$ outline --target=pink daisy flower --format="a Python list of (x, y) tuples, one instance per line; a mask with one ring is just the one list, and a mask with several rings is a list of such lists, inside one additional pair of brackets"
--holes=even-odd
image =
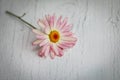
[(60, 56), (59, 57), (63, 56), (63, 51), (66, 49), (70, 48), (74, 46), (77, 40), (77, 39), (71, 31), (72, 25), (68, 24), (67, 23), (67, 18), (66, 18), (62, 20), (62, 16), (60, 16), (57, 20), (55, 15), (52, 16), (48, 15), (46, 16), (45, 17), (45, 18), (41, 20), (38, 20), (38, 23), (41, 28), (42, 26), (42, 29), (40, 30), (35, 29), (31, 30), (37, 35), (36, 38), (37, 36), (37, 40), (36, 40), (31, 44), (35, 45), (39, 45), (40, 46), (40, 50), (39, 53), (40, 57), (46, 57), (48, 54), (52, 59), (56, 56)]

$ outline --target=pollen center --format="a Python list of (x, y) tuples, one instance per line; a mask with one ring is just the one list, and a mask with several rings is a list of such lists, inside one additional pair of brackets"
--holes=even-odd
[(50, 32), (49, 37), (50, 41), (55, 43), (59, 41), (60, 37), (59, 32), (55, 30), (54, 30)]

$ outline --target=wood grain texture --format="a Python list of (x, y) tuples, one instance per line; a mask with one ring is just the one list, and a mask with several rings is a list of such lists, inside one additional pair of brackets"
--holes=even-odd
[[(0, 0), (0, 80), (120, 80), (120, 0)], [(41, 58), (37, 55), (37, 51), (36, 48), (31, 45), (32, 41), (36, 40), (35, 39), (35, 36), (31, 31), (30, 29), (26, 27), (27, 26), (15, 18), (5, 14), (6, 9), (7, 10), (8, 10), (15, 13), (19, 15), (26, 13), (26, 14), (23, 18), (32, 24), (38, 27), (36, 28), (40, 28), (39, 27), (36, 22), (39, 18), (43, 18), (45, 14), (54, 14), (54, 13), (58, 16), (62, 15), (64, 17), (68, 17), (69, 19), (69, 23), (73, 23), (74, 26), (72, 30), (76, 35), (78, 39), (77, 44), (72, 49), (65, 51), (65, 53), (63, 57), (59, 58), (57, 57), (53, 60), (52, 60), (48, 57), (45, 59)]]

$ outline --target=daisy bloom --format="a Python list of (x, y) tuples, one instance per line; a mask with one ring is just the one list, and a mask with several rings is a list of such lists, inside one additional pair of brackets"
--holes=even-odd
[(56, 56), (60, 56), (59, 57), (63, 56), (63, 51), (70, 48), (74, 46), (77, 40), (77, 39), (71, 31), (72, 25), (68, 24), (67, 22), (67, 18), (64, 18), (62, 21), (62, 16), (60, 16), (57, 20), (55, 15), (49, 16), (51, 15), (46, 15), (45, 18), (41, 19), (38, 20), (38, 25), (43, 28), (41, 30), (35, 29), (31, 30), (36, 34), (37, 40), (36, 40), (31, 44), (35, 45), (39, 45), (40, 47), (39, 56), (42, 57), (46, 57), (48, 54), (52, 59)]

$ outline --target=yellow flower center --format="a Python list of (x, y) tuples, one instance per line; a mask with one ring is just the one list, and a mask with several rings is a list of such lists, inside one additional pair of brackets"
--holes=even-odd
[(60, 38), (59, 32), (55, 30), (54, 30), (50, 32), (49, 37), (50, 41), (54, 43), (58, 42)]

